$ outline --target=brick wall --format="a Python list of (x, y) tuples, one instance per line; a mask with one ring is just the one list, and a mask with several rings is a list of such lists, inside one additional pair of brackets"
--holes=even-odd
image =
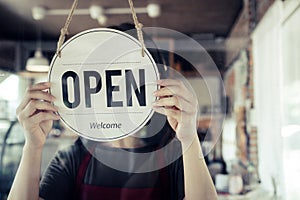
[(250, 35), (269, 8), (275, 0), (244, 0), (244, 6), (231, 31), (225, 43), (226, 53), (226, 61), (225, 63), (228, 68), (238, 56), (241, 50), (247, 49), (250, 39)]

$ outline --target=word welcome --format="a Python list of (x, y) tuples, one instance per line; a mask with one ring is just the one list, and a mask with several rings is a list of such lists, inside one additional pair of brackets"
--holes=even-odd
[(99, 123), (95, 122), (91, 122), (90, 125), (90, 129), (120, 129), (122, 125), (121, 123), (102, 123), (104, 122)]

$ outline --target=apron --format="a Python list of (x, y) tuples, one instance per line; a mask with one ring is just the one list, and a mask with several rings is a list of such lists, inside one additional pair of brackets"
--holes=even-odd
[[(123, 188), (109, 187), (97, 186), (84, 184), (84, 178), (90, 161), (92, 157), (91, 153), (87, 153), (81, 163), (77, 175), (76, 180), (75, 191), (75, 195), (74, 199), (79, 200), (149, 200), (170, 199), (170, 188), (169, 190), (170, 185), (167, 167), (162, 168), (159, 172), (159, 177), (162, 187), (154, 188), (127, 188), (121, 187)], [(158, 162), (165, 162), (161, 155)]]

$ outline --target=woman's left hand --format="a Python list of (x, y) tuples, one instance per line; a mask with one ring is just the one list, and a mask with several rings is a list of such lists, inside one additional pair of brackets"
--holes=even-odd
[(159, 99), (155, 101), (153, 105), (153, 109), (157, 112), (161, 114), (166, 115), (169, 123), (176, 133), (177, 138), (182, 142), (187, 142), (191, 141), (195, 138), (196, 134), (196, 128), (197, 114), (198, 102), (196, 98), (191, 91), (189, 91), (182, 81), (171, 79), (164, 79), (156, 82), (162, 87), (153, 94)]

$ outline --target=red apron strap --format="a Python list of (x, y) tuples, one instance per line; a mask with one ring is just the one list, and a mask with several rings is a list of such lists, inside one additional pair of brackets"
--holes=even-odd
[[(159, 177), (161, 182), (162, 187), (161, 188), (161, 194), (162, 194), (164, 199), (169, 199), (170, 194), (169, 186), (170, 188), (170, 181), (168, 171), (168, 167), (166, 166), (162, 168), (161, 169), (159, 173)], [(158, 156), (158, 160), (159, 166), (164, 166), (166, 162), (165, 161), (164, 155), (163, 152), (160, 152)]]
[(75, 199), (78, 199), (80, 196), (81, 189), (81, 185), (83, 184), (86, 171), (89, 164), (90, 160), (92, 156), (90, 152), (87, 152), (85, 156), (84, 157), (84, 158), (80, 164), (76, 178), (75, 192), (74, 195)]

